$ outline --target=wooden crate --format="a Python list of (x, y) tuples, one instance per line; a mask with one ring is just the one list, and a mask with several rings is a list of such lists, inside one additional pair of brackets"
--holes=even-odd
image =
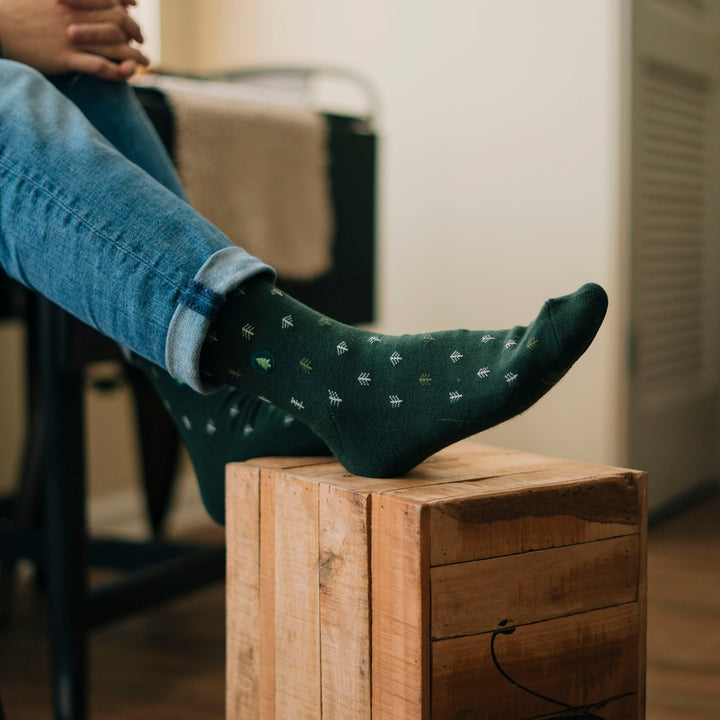
[(227, 488), (227, 538), (228, 558), (227, 717), (231, 720), (513, 720), (554, 717), (629, 720), (644, 717), (645, 636), (646, 479), (643, 473), (550, 458), (463, 442), (435, 455), (406, 477), (388, 480), (353, 477), (332, 459), (267, 459), (229, 466)]

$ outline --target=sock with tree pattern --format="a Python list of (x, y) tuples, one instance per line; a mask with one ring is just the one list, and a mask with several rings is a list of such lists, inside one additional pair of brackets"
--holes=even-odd
[(591, 343), (604, 318), (608, 300), (602, 287), (588, 283), (573, 294), (547, 301), (531, 325), (496, 331), (445, 331), (416, 335), (390, 336), (363, 331), (332, 320), (297, 301), (260, 276), (247, 282), (231, 295), (212, 326), (201, 357), (201, 372), (251, 393), (301, 419), (320, 436), (347, 470), (362, 476), (389, 477), (404, 474), (434, 452), (523, 412), (545, 394), (568, 370)]
[(228, 462), (237, 462), (264, 456), (310, 456), (327, 455), (329, 451), (325, 443), (303, 423), (279, 408), (268, 404), (231, 386), (211, 395), (202, 395), (183, 383), (174, 379), (165, 371), (145, 360), (137, 359), (137, 364), (142, 368), (172, 417), (187, 448), (196, 474), (204, 506), (212, 518), (220, 524), (224, 524), (225, 466)]

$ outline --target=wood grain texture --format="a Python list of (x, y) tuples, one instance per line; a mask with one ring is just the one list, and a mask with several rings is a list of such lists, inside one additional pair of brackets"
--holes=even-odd
[[(260, 565), (259, 636), (260, 640), (259, 681), (259, 720), (274, 720), (276, 711), (276, 670), (275, 655), (276, 649), (275, 614), (275, 480), (270, 470), (262, 470), (260, 489)], [(229, 541), (229, 551), (234, 552), (234, 542)], [(235, 612), (234, 607), (229, 606), (228, 612)]]
[[(330, 720), (443, 720), (478, 717), (533, 718), (569, 706), (606, 703), (618, 719), (630, 707), (636, 718), (641, 711), (640, 687), (643, 599), (637, 586), (643, 571), (641, 473), (462, 443), (443, 451), (403, 478), (379, 479), (355, 477), (327, 458), (315, 462), (277, 459), (267, 468), (255, 460), (254, 471), (260, 472), (259, 583), (259, 687), (261, 720), (280, 718)], [(489, 643), (502, 620), (513, 633), (495, 634), (499, 658), (516, 682), (507, 680), (493, 663)], [(525, 691), (517, 682), (546, 695), (546, 699)]]
[(639, 530), (638, 484), (641, 474), (631, 472), (603, 477), (596, 475), (578, 480), (579, 469), (572, 467), (562, 473), (560, 468), (496, 480), (492, 487), (485, 483), (463, 483), (456, 498), (435, 501), (432, 505), (430, 524), (432, 537), (431, 564), (442, 565), (580, 543), (627, 534), (636, 534)]
[(430, 710), (429, 556), (426, 507), (383, 496), (372, 496), (371, 501), (372, 638), (372, 720), (430, 720)]
[(638, 716), (639, 720), (644, 720), (647, 701), (647, 633), (648, 611), (648, 594), (647, 589), (648, 573), (648, 476), (644, 473), (639, 473), (637, 477), (638, 489), (639, 519), (639, 541), (640, 545), (638, 554), (639, 560), (637, 586), (638, 584), (638, 602), (640, 609), (638, 636), (638, 689), (639, 709)]
[(322, 484), (319, 488), (319, 560), (321, 670), (322, 720), (371, 720), (371, 688), (370, 661), (371, 655), (370, 620), (369, 515), (368, 495)]
[(256, 714), (259, 708), (259, 668), (260, 646), (259, 580), (260, 564), (259, 550), (260, 544), (259, 518), (260, 470), (235, 464), (228, 470), (226, 500), (226, 524), (228, 536), (233, 538), (233, 552), (227, 554), (227, 604), (234, 611), (227, 614), (226, 712), (228, 720), (243, 720)]
[(274, 519), (275, 549), (274, 555), (275, 645), (275, 717), (291, 720), (316, 720), (321, 717), (320, 620), (318, 574), (318, 484), (311, 482), (301, 482), (297, 478), (275, 473)]
[[(369, 478), (349, 474), (338, 462), (331, 462), (324, 458), (317, 462), (307, 459), (305, 465), (294, 468), (298, 475), (315, 478), (319, 481), (357, 491), (380, 493), (418, 488), (438, 488), (440, 493), (442, 486), (478, 480), (491, 480), (497, 476), (504, 477), (550, 468), (568, 462), (533, 454), (485, 446), (469, 441), (464, 441), (450, 446), (429, 458), (419, 466), (400, 478)], [(583, 468), (599, 467), (583, 464)], [(249, 462), (263, 463), (262, 459)]]
[(504, 617), (511, 617), (514, 623), (524, 624), (599, 608), (631, 602), (637, 600), (638, 563), (638, 535), (604, 540), (471, 562), (435, 567), (431, 570), (432, 639), (475, 634), (494, 630)]
[[(638, 668), (637, 648), (640, 610), (637, 603), (628, 604), (517, 627), (512, 634), (498, 635), (495, 641), (496, 656), (500, 666), (513, 682), (504, 677), (493, 662), (491, 651), (493, 633), (489, 633), (433, 642), (432, 647), (433, 685), (432, 702), (434, 718), (482, 718), (486, 720), (521, 720), (558, 712), (561, 703), (575, 707), (585, 706), (636, 693)], [(519, 686), (527, 688), (556, 702), (534, 696)]]

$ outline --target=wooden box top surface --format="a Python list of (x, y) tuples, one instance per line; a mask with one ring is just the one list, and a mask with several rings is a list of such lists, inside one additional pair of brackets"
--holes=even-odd
[[(243, 463), (231, 464), (231, 468), (254, 468), (309, 482), (315, 482), (361, 493), (386, 494), (423, 504), (435, 504), (450, 500), (467, 499), (512, 494), (552, 485), (557, 487), (578, 482), (601, 481), (611, 484), (615, 480), (624, 485), (642, 482), (645, 474), (638, 471), (545, 456), (509, 449), (499, 448), (463, 440), (434, 455), (406, 475), (396, 478), (368, 478), (350, 474), (332, 457), (303, 458), (277, 457), (252, 459)], [(603, 503), (607, 507), (609, 498), (605, 496)], [(628, 498), (618, 498), (622, 505)]]

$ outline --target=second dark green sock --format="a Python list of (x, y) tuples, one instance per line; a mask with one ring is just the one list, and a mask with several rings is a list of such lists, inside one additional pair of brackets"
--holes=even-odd
[(224, 511), (225, 467), (227, 463), (268, 456), (308, 456), (329, 454), (326, 444), (304, 424), (285, 411), (231, 387), (209, 395), (199, 394), (188, 386), (172, 378), (167, 372), (144, 360), (138, 360), (139, 364), (162, 399), (172, 417), (187, 448), (196, 474), (204, 506), (214, 521), (224, 525)]

